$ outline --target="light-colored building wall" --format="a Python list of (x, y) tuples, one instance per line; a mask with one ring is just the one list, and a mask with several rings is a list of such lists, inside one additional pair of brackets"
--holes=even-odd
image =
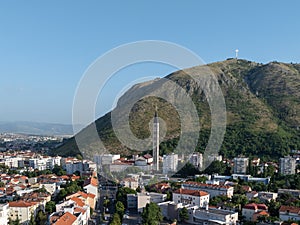
[(0, 204), (0, 225), (8, 225), (9, 219), (9, 204), (7, 203), (3, 204)]
[(280, 158), (279, 162), (280, 172), (280, 173), (284, 175), (295, 174), (296, 166), (296, 159), (292, 158), (294, 157), (289, 156), (288, 157)]
[(205, 184), (197, 182), (186, 182), (181, 185), (181, 188), (185, 189), (194, 190), (198, 190), (208, 192), (210, 196), (210, 198), (212, 198), (216, 196), (224, 195), (230, 198), (233, 196), (234, 188), (230, 186), (221, 185)]
[(246, 174), (247, 172), (247, 168), (249, 163), (249, 159), (247, 158), (241, 157), (237, 157), (235, 158), (234, 159), (234, 173), (239, 174)]
[(165, 155), (163, 157), (163, 173), (166, 174), (170, 173), (171, 172), (175, 172), (177, 171), (178, 163), (178, 154), (177, 154), (171, 153), (173, 154)]

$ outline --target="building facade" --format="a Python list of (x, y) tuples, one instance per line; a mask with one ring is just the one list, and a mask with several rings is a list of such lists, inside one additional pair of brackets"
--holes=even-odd
[(224, 195), (230, 198), (233, 196), (234, 188), (230, 186), (222, 185), (206, 184), (198, 182), (193, 182), (189, 181), (191, 182), (186, 182), (181, 185), (181, 188), (185, 189), (194, 190), (198, 190), (207, 192), (210, 196), (210, 198), (212, 198), (216, 196)]
[(280, 169), (280, 173), (284, 175), (295, 174), (296, 168), (296, 159), (292, 158), (294, 157), (289, 156), (288, 157), (280, 158), (279, 165)]
[(185, 205), (189, 205), (196, 206), (200, 207), (200, 208), (208, 206), (209, 202), (209, 195), (208, 193), (204, 191), (194, 190), (182, 189), (182, 188), (173, 192), (173, 201), (178, 204), (181, 203)]
[(166, 155), (163, 156), (163, 174), (167, 174), (171, 172), (172, 174), (172, 172), (176, 172), (177, 171), (178, 163), (178, 155), (173, 153), (172, 154)]
[(237, 157), (235, 158), (234, 159), (234, 173), (237, 174), (246, 174), (247, 172), (248, 165), (249, 163), (249, 159), (247, 158), (241, 157)]

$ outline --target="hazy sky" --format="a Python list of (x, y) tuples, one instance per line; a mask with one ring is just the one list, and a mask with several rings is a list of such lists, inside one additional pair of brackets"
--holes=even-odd
[[(67, 123), (71, 123), (73, 97), (79, 81), (85, 70), (95, 59), (111, 49), (125, 43), (142, 40), (161, 40), (173, 42), (186, 47), (198, 54), (206, 62), (220, 61), (233, 56), (236, 48), (240, 49), (239, 57), (264, 63), (275, 60), (286, 62), (300, 62), (300, 26), (299, 1), (252, 1), (215, 1), (211, 0), (203, 1), (129, 1), (60, 1), (0, 1), (0, 92), (1, 98), (0, 121), (33, 121)], [(107, 87), (103, 92), (97, 106), (97, 116), (109, 110), (116, 94), (133, 80), (145, 76), (163, 76), (173, 71), (173, 68), (148, 63), (123, 70)]]

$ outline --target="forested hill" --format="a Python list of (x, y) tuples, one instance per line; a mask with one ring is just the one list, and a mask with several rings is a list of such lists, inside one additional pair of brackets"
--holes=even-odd
[[(291, 64), (275, 62), (264, 64), (243, 60), (230, 59), (214, 63), (208, 65), (218, 80), (225, 98), (227, 114), (227, 125), (225, 137), (220, 152), (223, 156), (231, 158), (240, 154), (248, 156), (259, 156), (274, 159), (287, 154), (292, 149), (300, 149), (300, 137), (299, 133), (300, 121), (300, 64)], [(156, 98), (149, 97), (137, 102), (131, 110), (130, 119), (131, 130), (140, 138), (144, 138), (150, 136), (149, 123), (153, 116), (157, 105), (159, 117), (165, 120), (168, 130), (165, 139), (161, 144), (161, 154), (172, 151), (176, 145), (180, 134), (180, 125), (178, 115), (171, 104)], [(182, 71), (178, 71), (165, 77), (175, 82), (185, 89), (192, 98), (197, 108), (200, 119), (201, 128), (197, 151), (204, 152), (210, 132), (210, 110), (204, 94), (190, 77)], [(133, 151), (120, 144), (111, 127), (111, 113), (109, 113), (95, 121), (99, 135), (107, 150), (112, 153), (120, 153), (128, 156)], [(79, 154), (74, 137), (61, 146), (52, 153), (66, 156)], [(120, 98), (117, 107), (122, 107), (122, 100), (136, 92), (146, 90), (154, 85), (159, 81), (156, 80), (135, 85)], [(89, 134), (92, 126), (88, 126), (77, 135), (86, 141), (85, 150), (98, 152), (99, 148)], [(201, 66), (191, 68), (195, 71), (201, 70)]]

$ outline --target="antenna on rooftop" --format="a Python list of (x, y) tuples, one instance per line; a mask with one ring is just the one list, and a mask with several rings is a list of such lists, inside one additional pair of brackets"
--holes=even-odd
[(235, 52), (235, 58), (238, 59), (238, 55), (239, 49), (236, 49)]

